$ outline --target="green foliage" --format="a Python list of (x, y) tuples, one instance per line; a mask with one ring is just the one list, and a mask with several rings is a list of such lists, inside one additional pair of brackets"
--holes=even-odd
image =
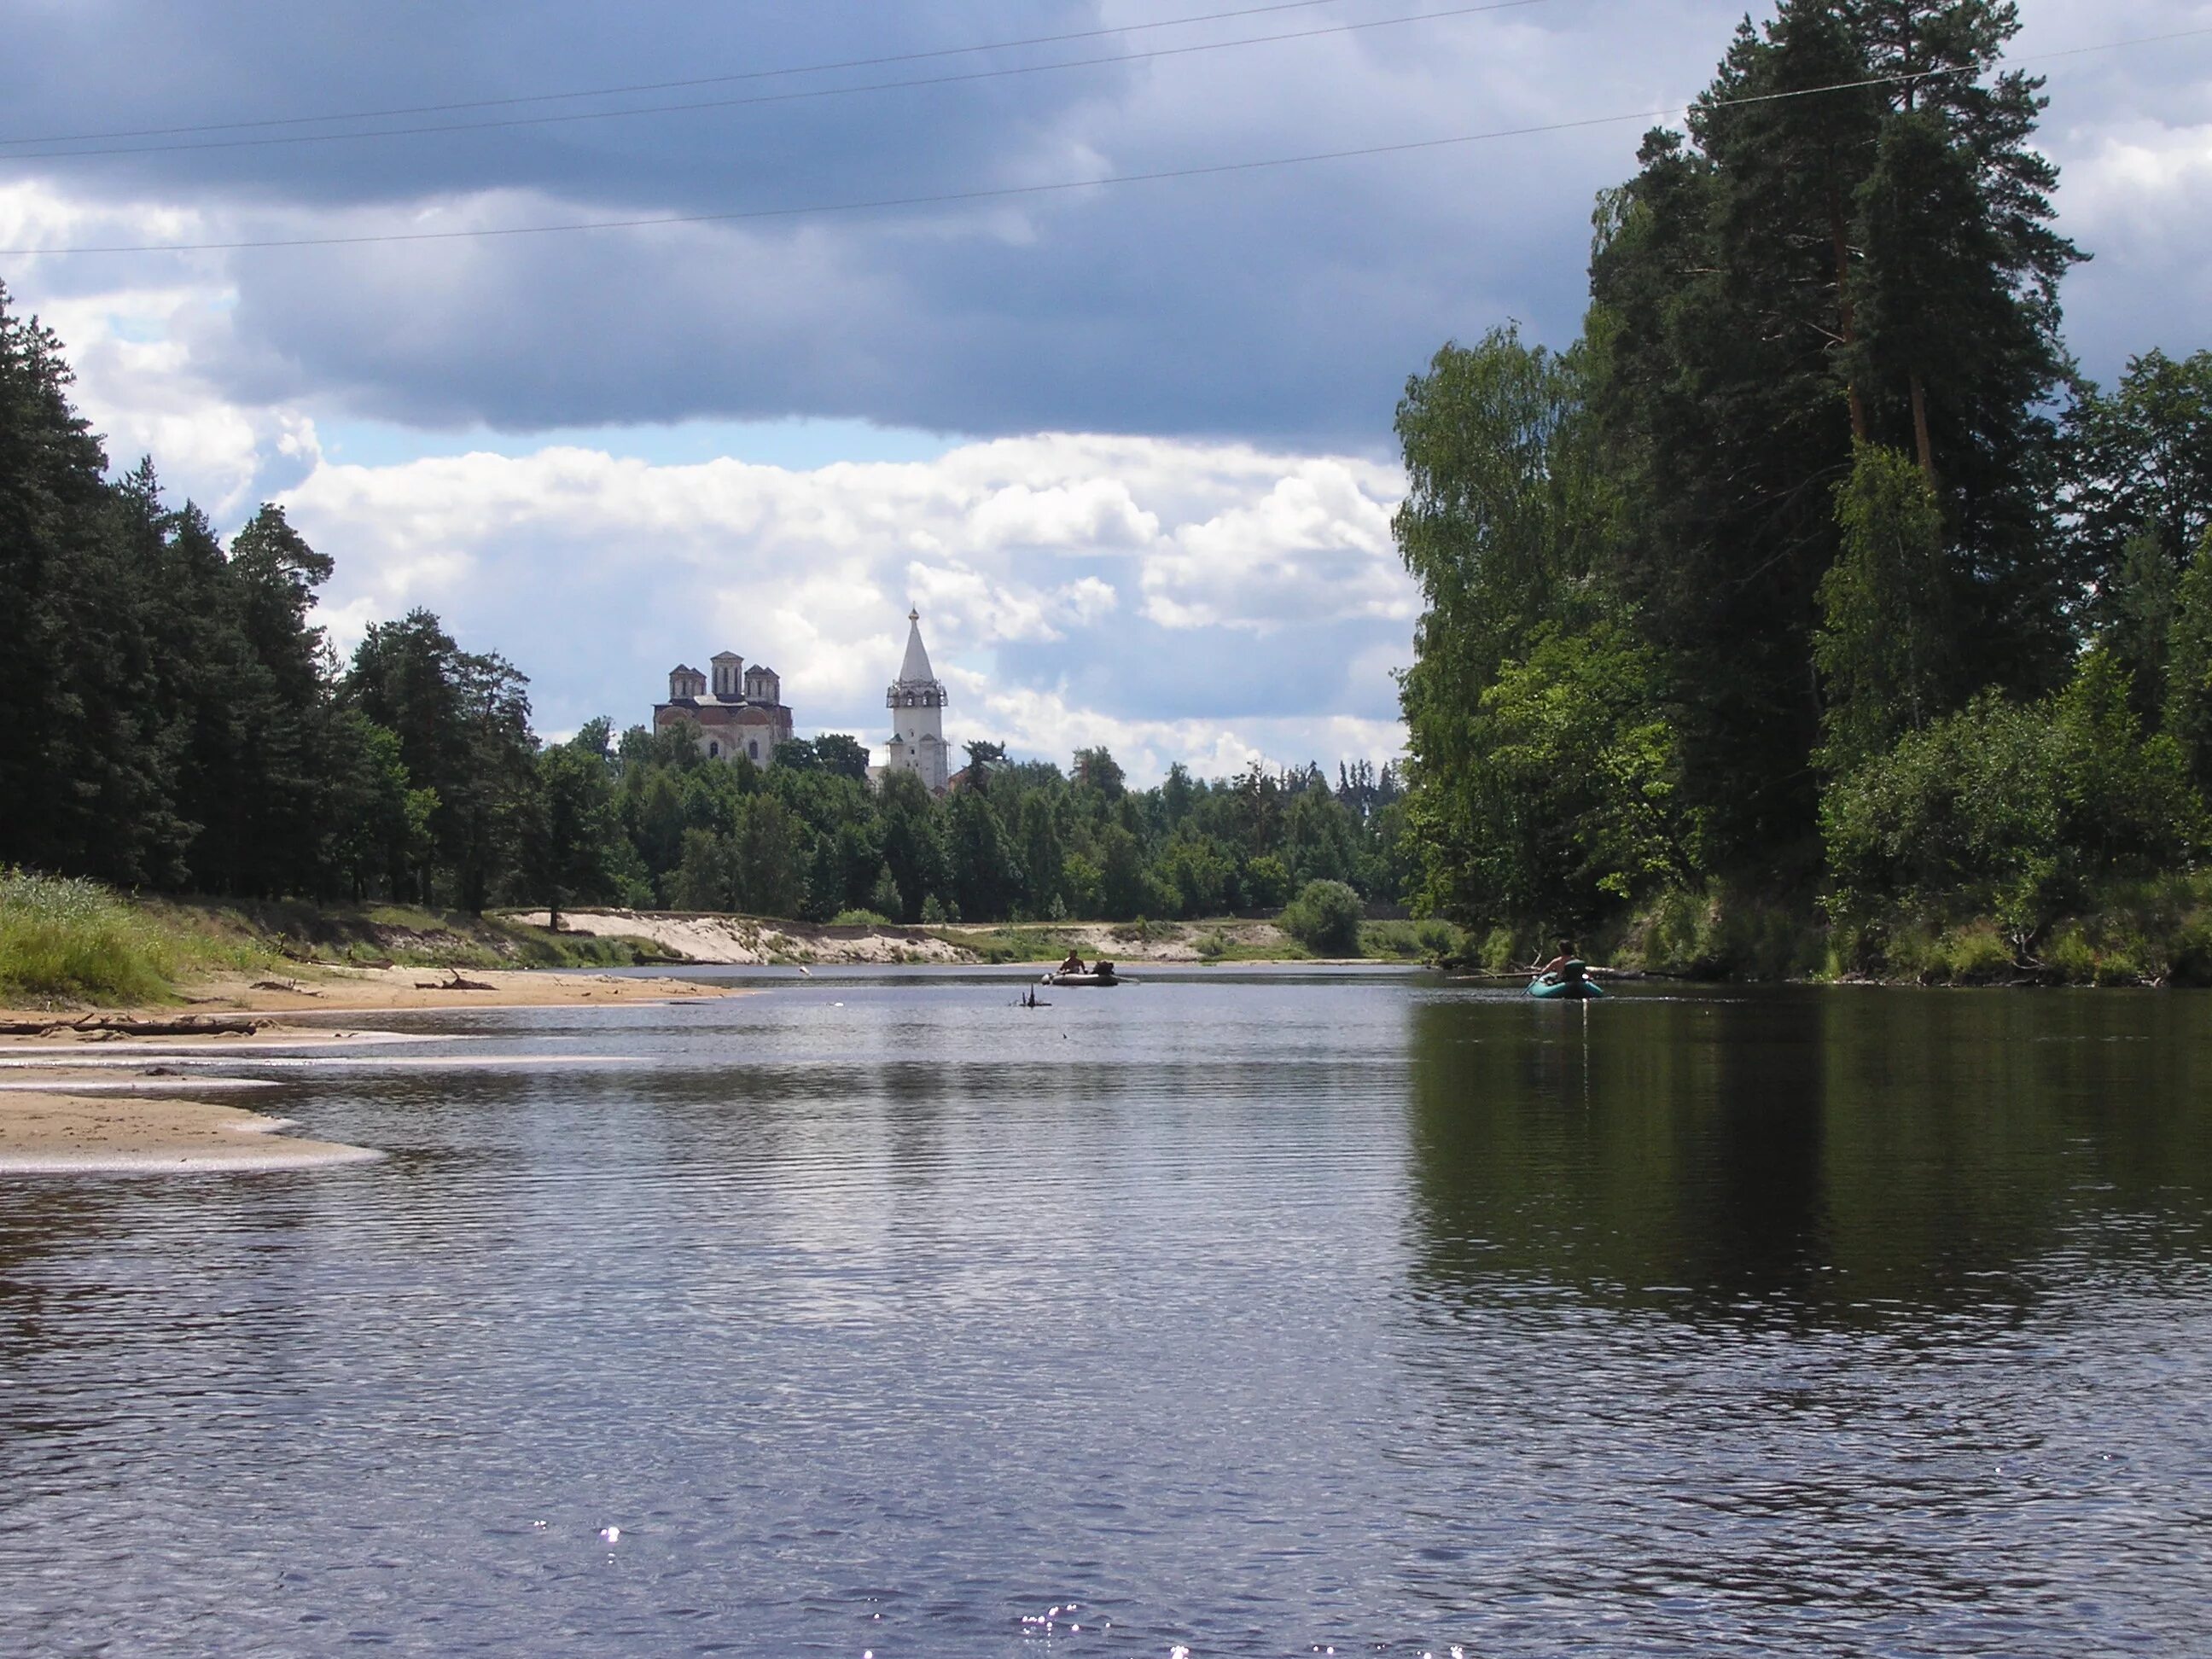
[(956, 793), (950, 800), (946, 840), (951, 891), (961, 915), (971, 921), (1001, 921), (1009, 915), (1023, 889), (1022, 873), (1012, 858), (1007, 837), (988, 792), (986, 768), (994, 758), (1003, 760), (1003, 750), (992, 744), (970, 744), (969, 786)]
[(1580, 634), (1541, 626), (1530, 641), (1528, 658), (1503, 664), (1462, 724), (1468, 749), (1448, 780), (1421, 772), (1408, 805), (1409, 828), (1425, 860), (1425, 899), (1429, 908), (1462, 920), (1529, 919), (1583, 927), (1658, 884), (1686, 878), (1695, 862), (1697, 818), (1680, 805), (1674, 732), (1658, 705), (1656, 656), (1615, 624), (1601, 621)]
[(684, 830), (680, 860), (665, 883), (667, 901), (673, 909), (694, 912), (727, 912), (738, 909), (731, 838), (709, 830), (693, 828)]
[(1360, 932), (1364, 909), (1357, 892), (1341, 882), (1323, 880), (1309, 883), (1281, 915), (1277, 923), (1285, 933), (1319, 956), (1352, 957), (1360, 954)]
[(1507, 973), (1532, 953), (1522, 952), (1517, 946), (1513, 929), (1501, 926), (1492, 927), (1486, 936), (1474, 958), (1484, 972), (1495, 975)]
[(413, 785), (435, 793), (428, 824), (434, 863), (416, 873), (414, 896), (445, 896), (469, 912), (481, 912), (519, 861), (534, 806), (536, 741), (531, 732), (526, 678), (498, 654), (464, 653), (432, 614), (418, 609), (397, 623), (371, 625), (338, 691), (345, 706), (398, 737), (401, 763)]
[(1417, 662), (1405, 680), (1409, 723), (1418, 723), (1414, 754), (1425, 765), (1445, 759), (1449, 712), (1466, 704), (1538, 628), (1573, 616), (1613, 536), (1616, 502), (1596, 453), (1580, 359), (1523, 345), (1515, 328), (1494, 330), (1473, 349), (1448, 344), (1435, 356), (1425, 375), (1410, 380), (1395, 418), (1409, 485), (1393, 524), (1401, 556), (1421, 588), (1426, 609), (1416, 631)]
[(1876, 917), (1893, 902), (1943, 923), (1987, 915), (2022, 945), (2100, 882), (2185, 868), (2205, 843), (2205, 805), (2189, 784), (2179, 746), (2166, 735), (2146, 738), (2129, 703), (2126, 678), (2105, 652), (2092, 651), (2063, 695), (2039, 705), (2019, 705), (1989, 693), (1837, 781), (1824, 804), (1824, 826), (1835, 884), (1831, 910), (1849, 921)]
[(2147, 526), (2125, 541), (2118, 562), (2099, 595), (2094, 613), (2100, 642), (2109, 649), (2118, 665), (2130, 674), (2133, 687), (2132, 702), (2140, 713), (2154, 719), (2169, 701), (2168, 669), (2184, 572), (2162, 546), (2156, 532)]
[(1803, 907), (1713, 881), (1699, 888), (1675, 888), (1659, 894), (1631, 917), (1613, 960), (1645, 971), (1701, 979), (1792, 980), (1815, 976), (1826, 968), (1829, 939)]
[(0, 872), (0, 994), (9, 1000), (66, 999), (118, 1002), (150, 1002), (163, 997), (168, 988), (165, 943), (108, 890), (84, 879), (60, 879), (15, 871)]
[(2179, 362), (2154, 349), (2131, 358), (2116, 390), (2106, 395), (2093, 385), (2083, 386), (2067, 419), (2075, 568), (2083, 583), (2100, 590), (2124, 567), (2130, 544), (2145, 538), (2176, 568), (2212, 530), (2212, 351), (2201, 350)]
[(1249, 860), (1243, 867), (1241, 886), (1246, 907), (1257, 909), (1273, 909), (1285, 902), (1291, 890), (1291, 874), (1281, 860), (1270, 853)]
[(1908, 456), (1869, 444), (1857, 446), (1850, 477), (1836, 491), (1842, 538), (1839, 554), (1817, 590), (1823, 620), (1812, 645), (1826, 702), (1820, 763), (1832, 771), (1844, 771), (1888, 748), (1901, 733), (1923, 728), (1948, 708), (1947, 678), (1952, 656), (1940, 507), (1924, 477)]
[(1495, 331), (1473, 351), (1448, 346), (1409, 387), (1397, 416), (1410, 485), (1395, 525), (1400, 550), (1427, 604), (1416, 633), (1417, 661), (1402, 679), (1414, 783), (1400, 821), (1421, 870), (1421, 902), (1462, 919), (1537, 916), (1582, 921), (1683, 865), (1694, 823), (1678, 808), (1677, 755), (1657, 659), (1611, 617), (1600, 581), (1618, 538), (1618, 491), (1607, 475), (1582, 359), (1528, 348), (1510, 330)]
[(2191, 777), (2200, 792), (2212, 797), (2212, 530), (2207, 531), (2179, 586), (2169, 637), (2165, 729), (2179, 746)]
[(617, 890), (617, 819), (603, 723), (596, 723), (574, 742), (549, 749), (538, 757), (536, 790), (528, 807), (524, 851), (532, 888), (545, 896), (556, 931), (563, 901), (592, 902), (614, 896)]
[(259, 966), (273, 960), (273, 953), (250, 942), (228, 942), (126, 901), (102, 884), (80, 878), (58, 878), (16, 869), (0, 869), (0, 1001), (86, 1001), (111, 1004), (149, 1004), (169, 1000), (179, 975), (221, 968)]
[(839, 927), (883, 928), (890, 926), (889, 919), (878, 912), (862, 908), (842, 909), (830, 918), (830, 925)]
[(1863, 442), (1909, 453), (1937, 489), (1953, 696), (1984, 684), (2038, 694), (2063, 672), (2068, 605), (2051, 514), (2058, 441), (2046, 413), (2063, 371), (2055, 288), (2077, 253), (2050, 228), (2055, 171), (2033, 147), (2038, 82), (1996, 66), (2017, 24), (2012, 8), (1970, 0), (1785, 0), (1764, 29), (1745, 21), (1683, 136), (1653, 133), (1635, 179), (1602, 201), (1592, 266), (1589, 394), (1628, 510), (1614, 579), (1668, 672), (1687, 804), (1705, 812), (1714, 868), (1801, 882), (1816, 812), (1820, 708), (1809, 665), (1819, 591), (1842, 542), (1830, 495)]
[(1118, 800), (1125, 792), (1126, 781), (1124, 771), (1104, 746), (1077, 750), (1074, 756), (1074, 775), (1077, 786), (1083, 790), (1094, 793), (1107, 801)]

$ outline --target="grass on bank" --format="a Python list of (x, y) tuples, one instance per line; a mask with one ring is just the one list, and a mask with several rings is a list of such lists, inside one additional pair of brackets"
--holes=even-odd
[(180, 984), (225, 972), (296, 971), (297, 965), (415, 966), (438, 968), (592, 968), (666, 959), (647, 940), (550, 933), (493, 915), (477, 916), (398, 905), (329, 906), (297, 902), (231, 902), (130, 897), (94, 881), (0, 869), (0, 1004), (151, 1005), (175, 1001)]
[(197, 975), (270, 967), (278, 959), (276, 950), (249, 939), (226, 937), (173, 905), (136, 902), (95, 882), (10, 869), (0, 872), (0, 1002), (156, 1003), (174, 1000), (177, 981)]

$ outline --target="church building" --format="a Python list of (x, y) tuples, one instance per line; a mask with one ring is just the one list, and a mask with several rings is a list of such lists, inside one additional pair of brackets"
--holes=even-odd
[(670, 672), (668, 702), (654, 706), (653, 726), (657, 731), (687, 719), (697, 724), (701, 750), (708, 757), (734, 762), (740, 755), (763, 766), (771, 763), (776, 744), (793, 738), (793, 711), (781, 702), (779, 678), (771, 669), (757, 665), (747, 669), (741, 656), (725, 651), (711, 659), (712, 692), (708, 675), (681, 663)]
[(947, 745), (942, 732), (942, 712), (948, 700), (945, 685), (935, 678), (920, 632), (918, 611), (909, 611), (910, 630), (899, 676), (887, 691), (887, 705), (892, 713), (893, 728), (883, 772), (914, 772), (933, 794), (945, 792), (951, 774)]

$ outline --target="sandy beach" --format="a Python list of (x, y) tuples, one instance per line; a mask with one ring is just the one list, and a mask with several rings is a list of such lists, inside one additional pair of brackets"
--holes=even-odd
[[(776, 963), (847, 965), (972, 964), (981, 961), (984, 944), (1009, 932), (995, 924), (939, 924), (928, 928), (833, 927), (726, 915), (581, 908), (562, 913), (568, 933), (639, 939), (702, 965), (755, 965)], [(1214, 933), (1239, 949), (1242, 960), (1304, 960), (1273, 922), (1245, 918), (1182, 923), (1156, 923), (1141, 932), (1124, 925), (1098, 922), (1014, 925), (1047, 947), (1035, 960), (1050, 962), (1072, 945), (1087, 958), (1103, 957), (1119, 962), (1197, 963), (1206, 960), (1200, 939)], [(550, 918), (542, 910), (510, 918), (520, 926), (545, 927)]]
[[(695, 963), (718, 965), (760, 965), (781, 963), (842, 965), (963, 964), (976, 962), (976, 956), (923, 930), (894, 927), (836, 927), (723, 915), (619, 909), (579, 909), (562, 913), (566, 933), (644, 939)], [(515, 914), (510, 920), (521, 926), (544, 927), (550, 923), (548, 912)]]
[(285, 1136), (288, 1121), (216, 1103), (130, 1095), (82, 1095), (0, 1091), (0, 1174), (112, 1174), (181, 1171), (210, 1172), (312, 1169), (374, 1160), (382, 1155), (372, 1149)]
[(744, 994), (739, 988), (656, 977), (632, 978), (580, 972), (473, 969), (459, 970), (404, 966), (385, 968), (318, 967), (295, 975), (228, 975), (186, 986), (187, 1012), (270, 1013), (324, 1011), (362, 1012), (439, 1008), (534, 1007), (665, 1002), (672, 999)]
[[(457, 976), (444, 970), (398, 967), (384, 969), (320, 968), (282, 979), (238, 975), (188, 985), (185, 1007), (80, 1011), (0, 1010), (0, 1022), (19, 1029), (0, 1036), (0, 1175), (274, 1170), (328, 1167), (378, 1158), (376, 1150), (292, 1137), (287, 1120), (182, 1095), (246, 1092), (264, 1085), (204, 1069), (211, 1059), (367, 1048), (400, 1041), (394, 1034), (290, 1023), (284, 1016), (404, 1011), (635, 1005), (745, 994), (733, 987), (586, 974), (467, 969)], [(129, 1022), (207, 1022), (212, 1030), (149, 1036), (127, 1034)]]

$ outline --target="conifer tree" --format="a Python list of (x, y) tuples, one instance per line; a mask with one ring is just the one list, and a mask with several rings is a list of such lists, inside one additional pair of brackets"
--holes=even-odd
[(129, 885), (166, 880), (176, 872), (184, 835), (170, 806), (168, 750), (155, 725), (145, 618), (147, 571), (123, 534), (100, 442), (68, 399), (72, 376), (53, 331), (15, 311), (0, 286), (0, 857), (56, 871), (94, 875)]

